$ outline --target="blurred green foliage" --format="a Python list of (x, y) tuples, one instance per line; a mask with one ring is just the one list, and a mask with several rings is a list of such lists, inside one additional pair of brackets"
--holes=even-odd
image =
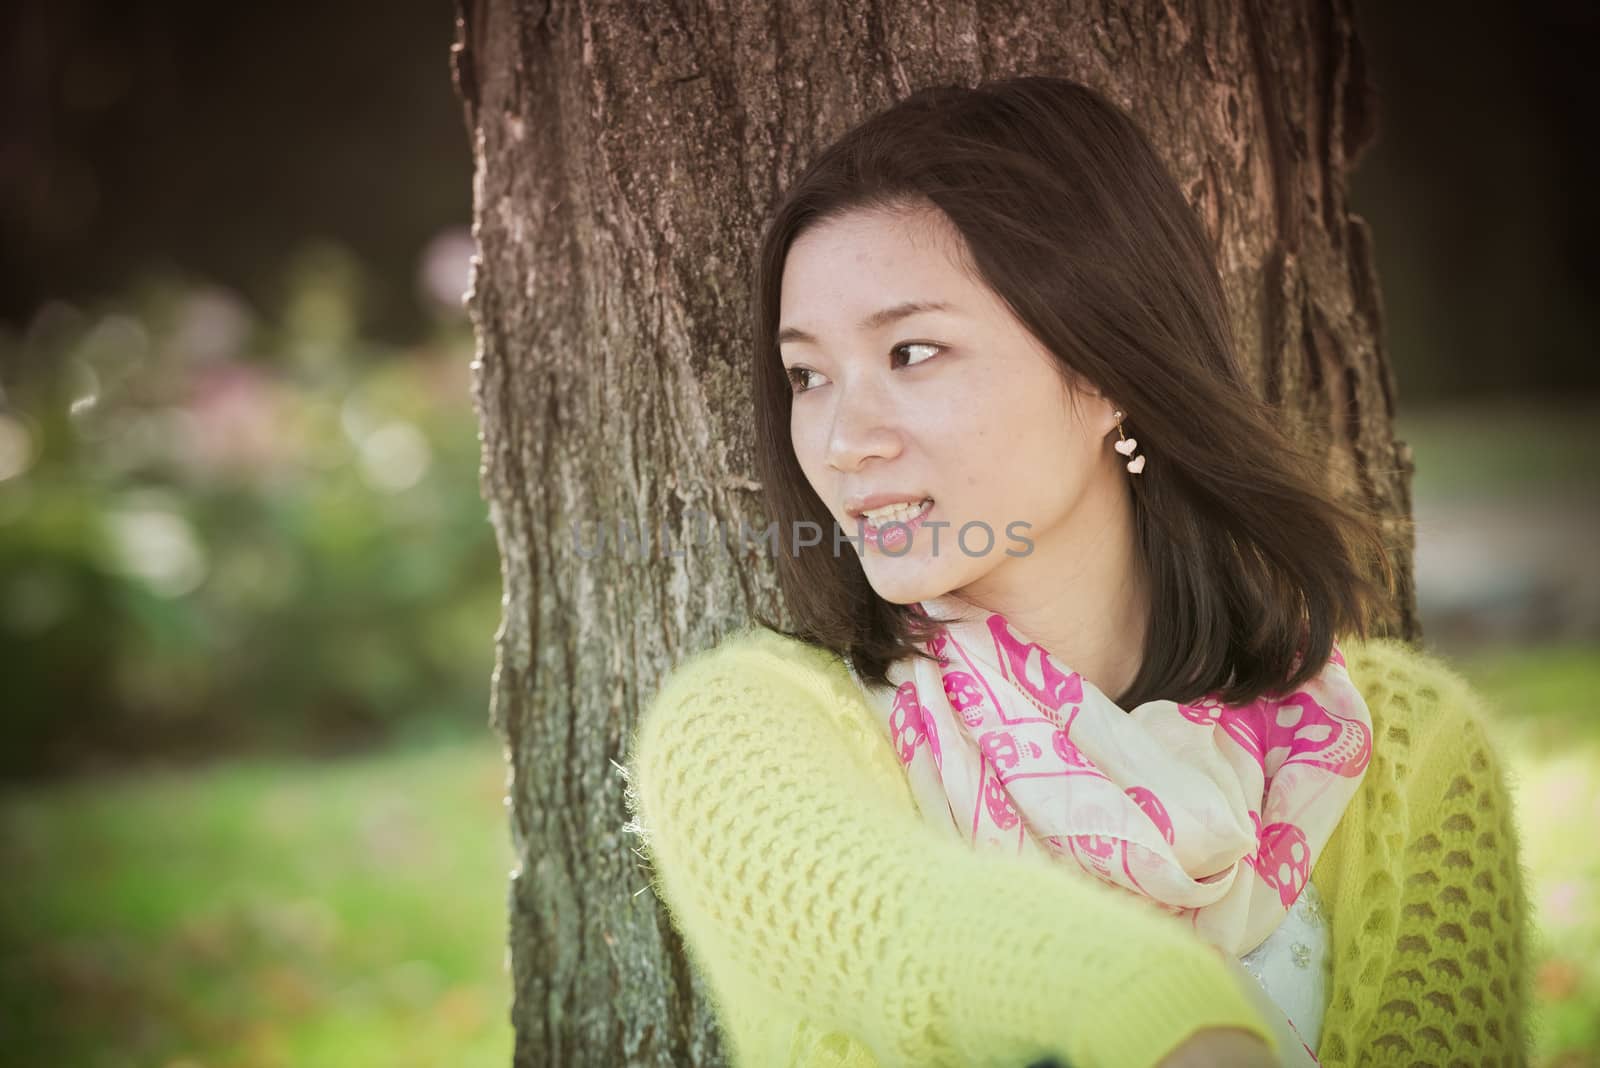
[(506, 765), (487, 731), (472, 739), (403, 746), (332, 760), (248, 756), (191, 768), (14, 788), (0, 805), (0, 863), (19, 876), (0, 900), (0, 1066), (23, 1068), (354, 1068), (474, 1068), (510, 1064), (512, 1040), (506, 955), (505, 879), (514, 862), (504, 822)]
[(295, 263), (272, 321), (261, 321), (230, 292), (168, 279), (153, 281), (95, 311), (52, 303), (22, 334), (0, 338), (0, 660), (11, 743), (0, 757), (0, 777), (118, 762), (138, 754), (212, 752), (245, 746), (339, 748), (410, 732), (450, 731), (485, 723), (499, 593), (498, 557), (478, 482), (479, 441), (470, 392), (471, 335), (464, 318), (440, 316), (430, 339), (409, 349), (386, 348), (356, 335), (359, 268), (336, 247), (312, 247)]

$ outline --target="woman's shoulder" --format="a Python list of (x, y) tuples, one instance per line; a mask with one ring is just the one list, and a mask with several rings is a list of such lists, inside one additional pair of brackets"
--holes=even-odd
[(756, 683), (779, 684), (786, 680), (822, 689), (842, 672), (849, 676), (841, 658), (832, 651), (790, 635), (759, 626), (745, 626), (728, 633), (710, 646), (688, 654), (666, 675), (661, 687), (661, 694), (686, 688), (703, 691), (713, 691), (735, 685), (746, 687)]
[(1373, 638), (1342, 641), (1340, 645), (1351, 681), (1361, 693), (1373, 715), (1375, 728), (1410, 733), (1414, 744), (1422, 736), (1459, 728), (1468, 723), (1481, 724), (1486, 713), (1485, 701), (1454, 665), (1439, 655), (1418, 648), (1396, 638)]
[(823, 729), (814, 742), (825, 747), (827, 758), (857, 761), (904, 788), (897, 757), (887, 734), (876, 724), (872, 705), (845, 657), (829, 648), (765, 627), (747, 626), (726, 635), (710, 647), (686, 656), (667, 676), (641, 718), (639, 733), (697, 734), (690, 721), (700, 719), (699, 734), (736, 722), (745, 731), (768, 732), (797, 715)]
[(629, 781), (665, 774), (684, 763), (723, 758), (740, 760), (751, 739), (784, 738), (803, 749), (807, 760), (831, 766), (850, 764), (863, 774), (861, 780), (904, 789), (903, 779), (896, 775), (898, 759), (886, 733), (875, 730), (867, 701), (842, 656), (821, 646), (763, 627), (747, 627), (728, 633), (710, 646), (687, 654), (662, 679), (654, 694), (644, 694), (644, 707), (624, 746), (629, 756), (624, 771)]
[(834, 651), (790, 635), (757, 626), (746, 626), (727, 634), (708, 647), (687, 654), (662, 679), (654, 695), (647, 694), (639, 734), (644, 734), (668, 721), (684, 721), (693, 712), (719, 707), (718, 718), (724, 722), (742, 721), (757, 730), (772, 717), (806, 713), (823, 715), (853, 736), (864, 734), (866, 701), (843, 657)]
[(1500, 772), (1491, 741), (1494, 731), (1486, 700), (1454, 665), (1439, 655), (1392, 638), (1371, 638), (1340, 643), (1351, 680), (1365, 701), (1372, 717), (1374, 749), (1386, 754), (1388, 764), (1405, 780), (1406, 792), (1423, 799), (1441, 792), (1444, 785), (1462, 774), (1498, 792)]

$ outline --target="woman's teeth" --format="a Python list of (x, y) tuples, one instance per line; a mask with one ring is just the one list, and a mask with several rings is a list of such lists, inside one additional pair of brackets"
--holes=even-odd
[(919, 514), (933, 501), (929, 498), (917, 503), (899, 503), (864, 512), (862, 517), (875, 526), (879, 526), (889, 522), (905, 522)]

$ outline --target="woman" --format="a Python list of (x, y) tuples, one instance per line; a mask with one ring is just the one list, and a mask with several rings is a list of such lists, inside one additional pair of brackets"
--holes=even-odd
[(778, 576), (795, 624), (742, 632), (681, 666), (663, 685), (631, 740), (629, 801), (663, 900), (708, 985), (736, 1065), (1020, 1065), (1047, 1058), (1074, 1065), (1520, 1063), (1524, 1058), (1525, 904), (1511, 805), (1473, 693), (1448, 668), (1398, 642), (1366, 638), (1371, 607), (1389, 592), (1363, 578), (1373, 563), (1389, 574), (1375, 517), (1324, 490), (1324, 478), (1241, 377), (1210, 246), (1170, 176), (1134, 123), (1095, 92), (1062, 79), (1030, 77), (922, 91), (862, 124), (824, 151), (787, 192), (763, 240), (755, 289), (754, 397), (759, 465), (778, 536)]

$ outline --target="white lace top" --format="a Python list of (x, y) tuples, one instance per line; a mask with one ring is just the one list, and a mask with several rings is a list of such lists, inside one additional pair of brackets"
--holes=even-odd
[(1283, 922), (1262, 944), (1238, 959), (1240, 967), (1255, 981), (1253, 989), (1264, 995), (1256, 1004), (1278, 1033), (1281, 1061), (1286, 1066), (1317, 1064), (1304, 1046), (1315, 1052), (1319, 1044), (1324, 1013), (1327, 1005), (1331, 963), (1327, 917), (1315, 885), (1309, 881)]

